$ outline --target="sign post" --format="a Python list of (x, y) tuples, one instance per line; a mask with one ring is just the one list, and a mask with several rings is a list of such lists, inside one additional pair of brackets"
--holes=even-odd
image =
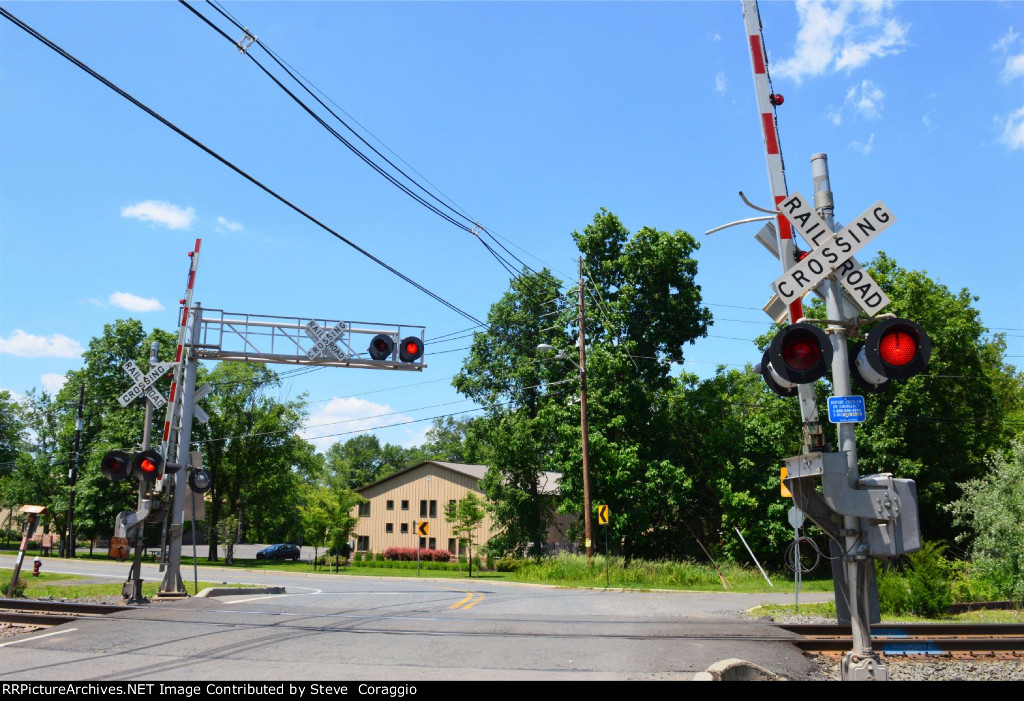
[(605, 550), (606, 572), (606, 588), (610, 588), (610, 556), (608, 532), (609, 526), (609, 508), (607, 504), (597, 504), (598, 521), (600, 525), (604, 525), (605, 537)]

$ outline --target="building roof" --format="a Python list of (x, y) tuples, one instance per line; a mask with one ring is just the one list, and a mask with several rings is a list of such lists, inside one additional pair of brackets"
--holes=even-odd
[(488, 468), (484, 465), (478, 465), (451, 463), (447, 462), (428, 460), (390, 474), (373, 482), (354, 489), (357, 493), (361, 492), (381, 483), (416, 469), (424, 465), (431, 464), (440, 466), (445, 468), (468, 476), (478, 481), (482, 479)]
[[(465, 464), (428, 460), (398, 471), (380, 479), (356, 489), (357, 493), (362, 492), (374, 486), (428, 464), (433, 464), (470, 477), (478, 481), (482, 479), (488, 469), (487, 465)], [(559, 490), (558, 481), (561, 477), (561, 473), (548, 471), (542, 471), (539, 477), (538, 484), (541, 494), (557, 494)]]

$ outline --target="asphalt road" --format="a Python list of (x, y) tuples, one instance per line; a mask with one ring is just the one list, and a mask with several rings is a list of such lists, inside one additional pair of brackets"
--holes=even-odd
[[(687, 680), (723, 658), (741, 658), (791, 679), (809, 678), (815, 667), (769, 623), (742, 618), (741, 611), (765, 602), (790, 602), (794, 593), (750, 594), (583, 590), (465, 580), (380, 578), (200, 568), (200, 580), (284, 586), (289, 593), (156, 602), (132, 611), (56, 627), (36, 635), (4, 640), (0, 661), (0, 680), (264, 680), (327, 680), (414, 681), (437, 680)], [(47, 559), (45, 570), (124, 580), (127, 564)], [(145, 565), (143, 578), (160, 579), (155, 566)], [(822, 600), (831, 596), (802, 594), (801, 601)], [(191, 566), (182, 566), (184, 580), (191, 581)], [(0, 566), (11, 566), (13, 558), (3, 556)], [(769, 635), (774, 641), (754, 641)]]

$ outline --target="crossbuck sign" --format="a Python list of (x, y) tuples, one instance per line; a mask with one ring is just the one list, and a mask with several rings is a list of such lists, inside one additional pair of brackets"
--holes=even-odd
[(132, 387), (119, 397), (118, 402), (124, 407), (140, 395), (144, 394), (152, 401), (154, 408), (160, 409), (167, 401), (154, 386), (155, 382), (168, 370), (178, 364), (174, 362), (164, 362), (153, 365), (147, 373), (143, 374), (134, 361), (129, 360), (122, 366), (134, 383)]
[(329, 331), (321, 327), (314, 321), (310, 320), (306, 325), (306, 331), (310, 338), (316, 342), (314, 346), (307, 351), (307, 356), (311, 359), (321, 356), (328, 357), (332, 355), (335, 359), (342, 360), (344, 355), (335, 342), (346, 331), (345, 323), (339, 323)]
[(875, 313), (889, 304), (890, 300), (881, 288), (851, 256), (896, 221), (895, 215), (879, 200), (838, 233), (832, 232), (824, 221), (798, 192), (780, 203), (779, 210), (815, 249), (771, 284), (772, 288), (786, 305), (802, 297), (825, 278), (834, 273), (866, 313)]

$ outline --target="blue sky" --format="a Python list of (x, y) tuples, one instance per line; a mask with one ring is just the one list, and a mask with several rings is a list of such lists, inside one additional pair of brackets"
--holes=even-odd
[[(221, 6), (419, 174), (533, 267), (548, 266), (565, 279), (574, 279), (576, 254), (570, 232), (584, 228), (601, 206), (617, 214), (628, 228), (686, 229), (700, 240), (698, 281), (717, 323), (687, 354), (687, 369), (709, 377), (720, 362), (737, 366), (758, 360), (752, 339), (767, 328), (763, 311), (779, 265), (753, 238), (759, 225), (702, 233), (726, 222), (755, 215), (737, 197), (738, 190), (765, 207), (770, 195), (740, 1), (714, 2), (416, 2), (226, 2)], [(20, 396), (32, 387), (54, 390), (104, 324), (130, 316), (172, 331), (194, 240), (204, 240), (194, 295), (204, 306), (231, 312), (425, 325), (428, 367), (422, 374), (326, 368), (288, 380), (282, 394), (307, 393), (312, 413), (308, 433), (321, 447), (362, 430), (473, 409), (450, 386), (470, 340), (430, 341), (470, 326), (466, 320), (375, 265), (248, 182), (4, 19), (0, 19), (0, 387)], [(970, 288), (988, 328), (1007, 333), (1010, 362), (1024, 358), (1024, 242), (1019, 221), (1024, 191), (1024, 2), (765, 3), (760, 6), (774, 87), (786, 100), (777, 112), (790, 191), (812, 192), (809, 157), (828, 153), (838, 221), (847, 221), (881, 198), (900, 219), (877, 243), (857, 255), (864, 262), (883, 249), (908, 269), (922, 269), (954, 290)], [(413, 202), (334, 140), (236, 49), (177, 2), (2, 2), (8, 11), (187, 132), (387, 263), (479, 319), (507, 288), (508, 275), (475, 239)], [(420, 442), (429, 420), (377, 431), (382, 440), (409, 445)], [(194, 5), (227, 31), (229, 24), (206, 3)]]

